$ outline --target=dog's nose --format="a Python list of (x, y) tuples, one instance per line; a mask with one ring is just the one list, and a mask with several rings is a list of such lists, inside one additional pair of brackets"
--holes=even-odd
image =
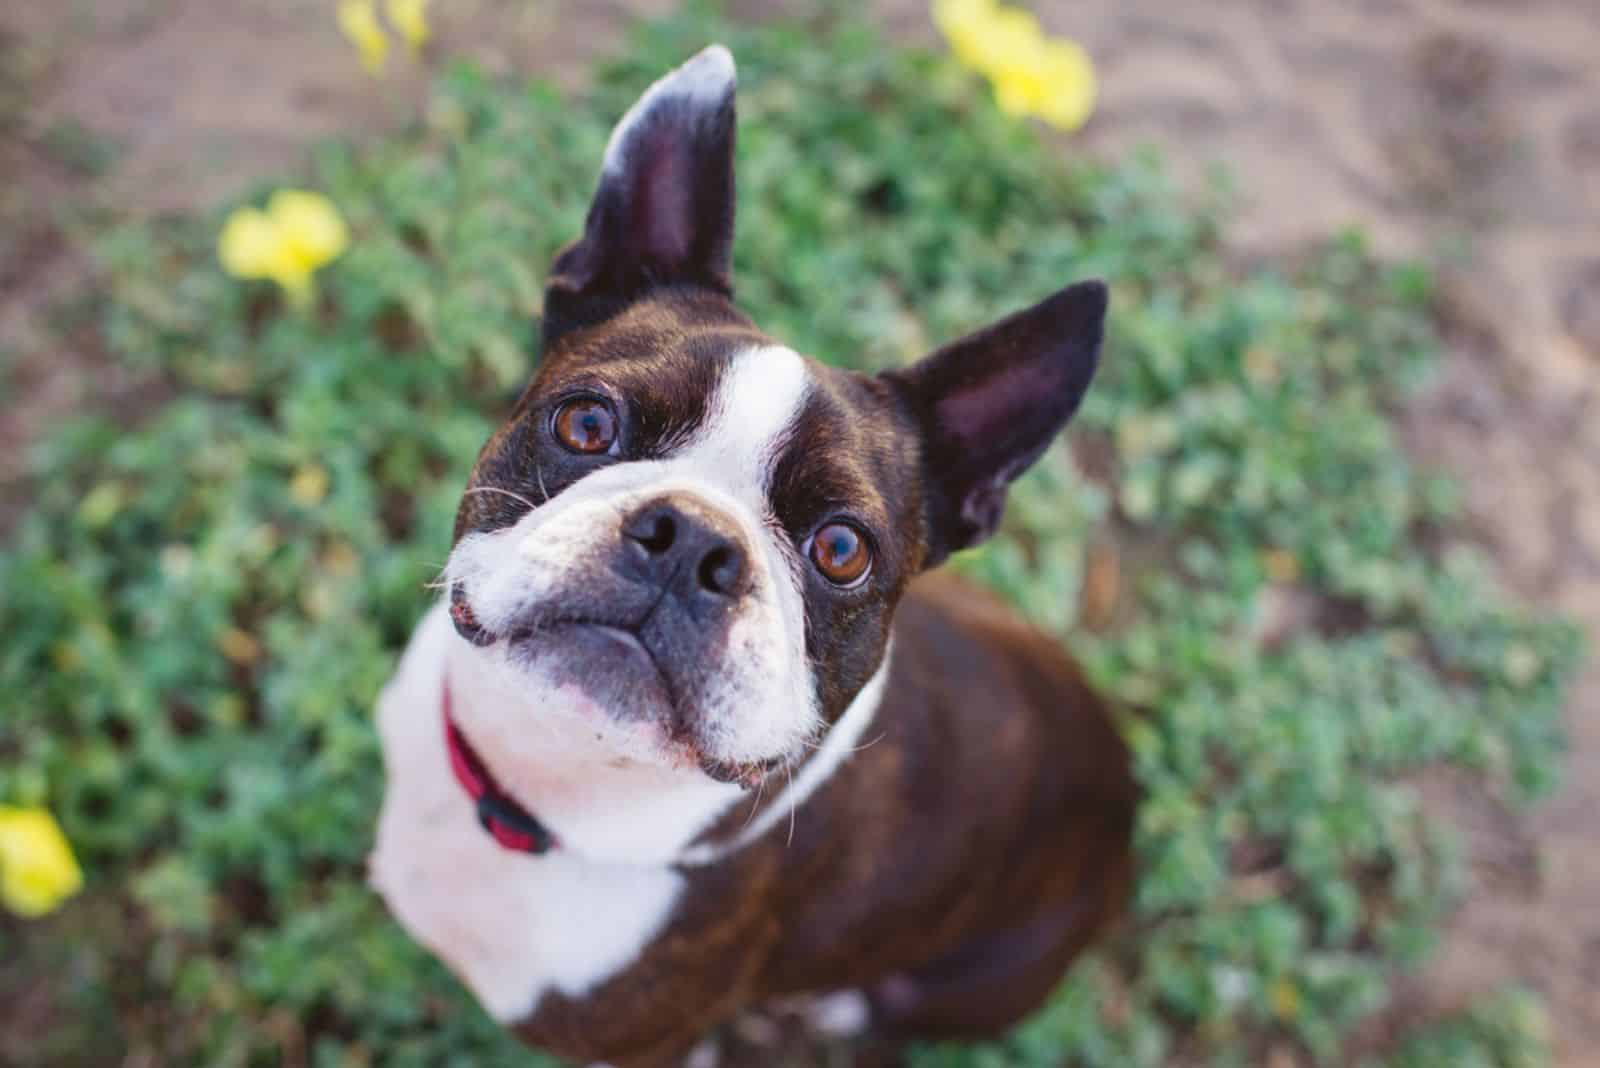
[(663, 585), (670, 584), (679, 595), (731, 600), (743, 593), (747, 578), (747, 555), (734, 525), (708, 508), (680, 497), (649, 501), (624, 519), (621, 529), (625, 553), (641, 575)]

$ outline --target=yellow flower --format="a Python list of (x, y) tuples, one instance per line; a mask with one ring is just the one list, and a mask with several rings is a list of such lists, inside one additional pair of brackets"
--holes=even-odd
[(1086, 54), (1073, 42), (1062, 40), (1040, 40), (1033, 49), (1021, 53), (1013, 60), (998, 66), (991, 75), (998, 105), (1009, 114), (1021, 116), (1032, 115), (1063, 129), (1076, 130), (1087, 120), (1095, 100), (1095, 81), (1092, 67)]
[(932, 14), (935, 25), (948, 41), (955, 56), (963, 64), (974, 69), (981, 69), (983, 65), (983, 30), (995, 12), (995, 0), (933, 0)]
[(308, 508), (318, 504), (326, 497), (330, 483), (330, 477), (326, 469), (316, 463), (308, 463), (297, 469), (289, 482), (289, 493), (295, 501)]
[(1021, 9), (1000, 6), (992, 0), (935, 0), (934, 17), (937, 25), (950, 41), (953, 52), (962, 63), (979, 72), (989, 75), (1021, 51), (1034, 48), (1043, 35), (1035, 16)]
[(348, 245), (347, 228), (334, 205), (319, 193), (282, 189), (272, 195), (265, 211), (249, 208), (238, 209), (226, 220), (219, 238), (219, 257), (225, 270), (240, 278), (269, 278), (283, 288), (294, 303), (304, 305), (310, 298), (313, 272), (339, 256)]
[(372, 75), (380, 74), (384, 68), (389, 48), (389, 40), (379, 21), (374, 0), (340, 0), (337, 10), (337, 22), (342, 33), (357, 49), (363, 64)]
[(413, 54), (419, 53), (431, 35), (426, 16), (429, 0), (386, 0), (385, 9), (387, 20), (406, 42)]
[(1035, 116), (1067, 130), (1081, 127), (1093, 108), (1097, 88), (1092, 64), (1084, 50), (1070, 40), (1046, 37), (1033, 15), (1021, 9), (1002, 6), (994, 0), (934, 0), (933, 18), (960, 62), (990, 78), (998, 104), (1008, 115)]
[(51, 814), (43, 809), (0, 806), (0, 901), (16, 914), (30, 918), (41, 916), (55, 909), (82, 887), (82, 874), (69, 844)]

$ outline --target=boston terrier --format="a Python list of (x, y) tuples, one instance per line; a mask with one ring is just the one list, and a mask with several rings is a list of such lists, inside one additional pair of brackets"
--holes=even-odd
[(543, 304), (541, 363), (515, 408), (482, 449), (460, 503), (440, 601), (423, 619), (377, 707), (387, 780), (370, 878), (402, 925), (461, 979), (489, 1013), (530, 1043), (574, 1060), (643, 1068), (670, 1065), (742, 1008), (806, 997), (836, 1026), (868, 1029), (885, 1040), (991, 1036), (1041, 1004), (1075, 956), (1120, 912), (1129, 891), (1136, 791), (1126, 750), (1108, 712), (1058, 645), (981, 591), (926, 572), (996, 531), (1009, 484), (1043, 453), (1076, 409), (1096, 368), (1108, 295), (1102, 282), (1082, 281), (904, 368), (872, 376), (822, 365), (765, 336), (733, 303), (730, 264), (734, 214), (735, 67), (728, 50), (713, 45), (650, 87), (612, 132), (582, 236), (555, 257)]

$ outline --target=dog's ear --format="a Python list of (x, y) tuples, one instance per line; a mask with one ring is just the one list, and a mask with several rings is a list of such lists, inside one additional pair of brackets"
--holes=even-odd
[(1076, 410), (1097, 368), (1108, 298), (1105, 284), (1097, 280), (1072, 285), (1038, 304), (942, 348), (908, 369), (885, 373), (920, 429), (929, 538), (928, 567), (992, 534), (1001, 520), (1007, 486), (1042, 454)]
[(544, 332), (546, 343), (569, 329), (606, 319), (653, 286), (691, 285), (731, 295), (730, 264), (735, 204), (734, 169), (736, 71), (731, 53), (721, 45), (712, 45), (652, 85), (618, 123), (611, 135), (582, 237), (557, 255), (547, 291)]

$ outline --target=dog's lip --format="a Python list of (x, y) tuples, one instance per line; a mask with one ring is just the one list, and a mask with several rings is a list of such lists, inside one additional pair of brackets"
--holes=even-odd
[(654, 662), (654, 657), (635, 630), (630, 628), (601, 622), (575, 624), (590, 626), (623, 645), (643, 654)]
[(685, 719), (672, 678), (643, 637), (643, 621), (636, 623), (612, 619), (583, 616), (559, 616), (518, 628), (507, 636), (508, 642), (514, 645), (535, 643), (542, 636), (568, 629), (587, 629), (601, 633), (609, 639), (642, 656), (655, 674), (665, 694), (671, 715), (669, 734), (675, 741), (679, 739)]
[[(669, 741), (691, 754), (693, 761), (705, 775), (717, 781), (750, 789), (759, 785), (770, 773), (790, 763), (787, 755), (751, 761), (728, 761), (705, 756), (685, 734), (683, 713), (671, 679), (641, 635), (646, 619), (636, 622), (585, 616), (557, 616), (519, 627), (502, 636), (511, 645), (536, 642), (540, 637), (571, 628), (591, 629), (643, 656), (650, 665), (666, 694), (671, 716), (667, 732)], [(450, 609), (452, 620), (465, 639), (479, 646), (493, 645), (503, 638), (480, 626), (460, 583), (451, 588)]]
[(703, 754), (685, 730), (685, 723), (671, 679), (641, 635), (642, 625), (630, 625), (585, 618), (563, 618), (542, 623), (536, 627), (527, 628), (513, 636), (513, 640), (536, 640), (538, 634), (575, 626), (592, 628), (643, 655), (652, 666), (666, 693), (673, 717), (668, 733), (670, 740), (690, 753), (703, 774), (719, 782), (751, 789), (760, 785), (768, 775), (788, 764), (791, 757), (777, 756), (759, 760), (738, 761), (717, 759)]
[(476, 646), (483, 647), (493, 644), (499, 639), (479, 622), (468, 600), (463, 583), (457, 582), (451, 585), (449, 597), (449, 615), (455, 628), (462, 638)]
[(569, 628), (589, 628), (602, 633), (616, 641), (646, 655), (659, 673), (660, 667), (648, 646), (642, 639), (639, 625), (614, 620), (572, 616), (564, 616), (539, 621), (538, 623), (517, 628), (507, 635), (507, 640), (514, 643), (535, 641), (541, 635)]
[(463, 585), (458, 582), (451, 586), (449, 597), (449, 613), (454, 626), (464, 639), (480, 647), (490, 646), (504, 638), (513, 643), (532, 641), (540, 634), (571, 626), (588, 626), (605, 633), (619, 643), (645, 655), (660, 674), (665, 675), (655, 657), (641, 637), (643, 621), (634, 622), (586, 617), (557, 617), (520, 627), (503, 635), (493, 632), (479, 622)]
[(736, 762), (702, 758), (699, 763), (703, 773), (716, 781), (739, 786), (747, 790), (759, 786), (769, 774), (787, 765), (790, 760), (786, 757), (774, 757), (756, 761)]
[(788, 763), (786, 756), (740, 762), (721, 760), (704, 755), (687, 735), (671, 680), (640, 633), (642, 626), (584, 617), (560, 617), (522, 628), (510, 635), (508, 640), (514, 643), (536, 641), (541, 635), (576, 627), (592, 629), (642, 655), (652, 667), (661, 683), (672, 713), (672, 719), (667, 734), (670, 743), (681, 752), (686, 753), (703, 774), (718, 782), (735, 785), (747, 790), (759, 786), (768, 774)]

